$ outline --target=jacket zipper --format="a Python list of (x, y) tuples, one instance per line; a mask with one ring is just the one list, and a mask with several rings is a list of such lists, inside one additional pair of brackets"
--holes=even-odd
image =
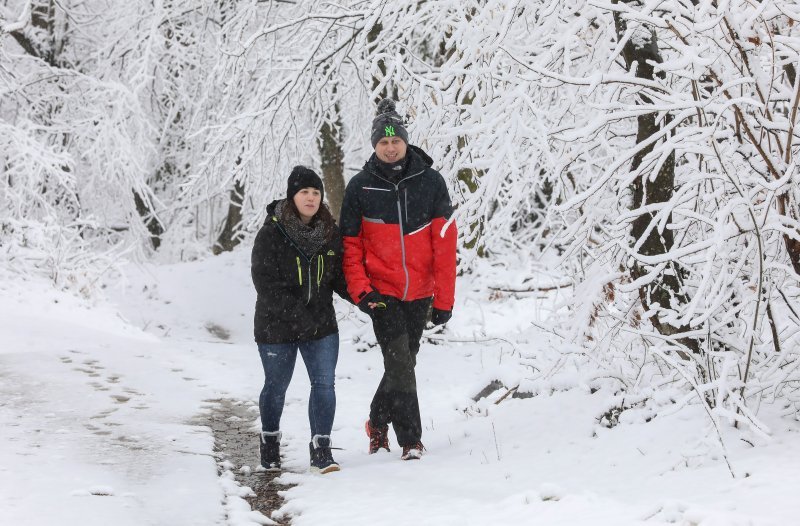
[[(312, 289), (311, 280), (311, 259), (306, 256), (303, 252), (286, 233), (278, 221), (277, 225), (283, 234), (308, 263), (308, 291), (306, 305), (310, 303)], [(301, 287), (303, 283), (302, 276), (302, 269), (299, 255), (296, 259), (298, 269), (299, 283)], [(319, 281), (318, 283), (318, 290), (319, 288)]]
[[(402, 179), (395, 184), (376, 173), (369, 170), (375, 176), (393, 186), (394, 186), (396, 194), (398, 215), (398, 223), (400, 234), (400, 240), (402, 264), (405, 278), (405, 285), (403, 295), (400, 301), (405, 301), (410, 284), (410, 279), (408, 269), (406, 263), (406, 254), (404, 240), (404, 234), (402, 222), (403, 220), (402, 209), (400, 196), (399, 185), (406, 180), (422, 174), (425, 170), (413, 174)], [(407, 200), (406, 202), (406, 210), (407, 208)]]
[[(306, 305), (309, 304), (311, 297), (311, 261), (307, 259), (308, 263), (308, 293), (306, 303)], [(300, 257), (296, 256), (299, 284), (302, 288), (303, 283), (301, 262), (300, 261)], [(318, 283), (318, 289), (319, 287), (319, 281)]]
[(312, 289), (311, 284), (311, 262), (309, 258), (308, 263), (308, 295), (306, 303), (308, 305), (310, 302)]
[(405, 286), (403, 294), (401, 301), (405, 301), (408, 292), (410, 279), (406, 263), (406, 255), (404, 241), (404, 235), (402, 223), (402, 216), (399, 192), (398, 190), (397, 199), (397, 206), (399, 218), (400, 239), (402, 266), (404, 272), (405, 278)]

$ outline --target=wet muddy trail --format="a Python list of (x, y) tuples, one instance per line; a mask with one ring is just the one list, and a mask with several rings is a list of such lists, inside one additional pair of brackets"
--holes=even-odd
[(210, 412), (204, 415), (199, 422), (210, 427), (213, 432), (217, 457), (220, 462), (228, 462), (234, 466), (232, 470), (238, 483), (253, 490), (253, 495), (244, 497), (254, 511), (258, 511), (281, 525), (290, 525), (290, 517), (275, 518), (271, 514), (282, 506), (283, 500), (279, 493), (291, 487), (274, 481), (281, 473), (256, 470), (260, 465), (258, 442), (258, 435), (253, 429), (253, 420), (257, 415), (252, 404), (230, 399), (207, 400), (213, 407)]

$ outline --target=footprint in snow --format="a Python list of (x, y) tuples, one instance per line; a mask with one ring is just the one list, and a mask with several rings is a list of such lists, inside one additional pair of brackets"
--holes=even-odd
[(101, 375), (100, 374), (90, 369), (86, 369), (81, 367), (77, 367), (72, 369), (86, 374), (90, 377), (98, 377)]
[(229, 341), (231, 337), (230, 331), (224, 327), (218, 324), (211, 322), (205, 323), (205, 329), (213, 336), (223, 341)]
[(71, 492), (71, 496), (114, 496), (115, 492), (113, 488), (106, 486), (95, 486), (88, 489), (81, 489), (75, 490)]
[(91, 419), (102, 419), (107, 417), (112, 414), (118, 410), (118, 408), (110, 408), (108, 409), (103, 411), (93, 416), (89, 418)]
[(98, 360), (94, 359), (88, 359), (81, 362), (85, 365), (94, 370), (100, 370), (104, 368), (98, 364)]

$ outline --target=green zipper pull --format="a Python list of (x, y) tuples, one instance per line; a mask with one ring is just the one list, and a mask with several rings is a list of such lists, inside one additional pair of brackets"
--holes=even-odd
[(302, 278), (302, 271), (299, 256), (296, 256), (297, 267), (298, 271), (299, 284), (302, 286), (303, 283)]
[(324, 259), (322, 255), (318, 255), (318, 271), (317, 282), (318, 288), (319, 288), (322, 278), (324, 271)]

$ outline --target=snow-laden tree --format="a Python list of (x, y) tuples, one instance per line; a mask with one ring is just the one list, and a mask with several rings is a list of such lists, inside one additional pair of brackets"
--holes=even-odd
[[(552, 330), (592, 360), (587, 375), (613, 377), (623, 393), (662, 383), (682, 383), (689, 398), (704, 402), (712, 415), (761, 427), (749, 409), (765, 398), (795, 399), (796, 375), (798, 222), (797, 192), (798, 52), (798, 7), (791, 2), (745, 3), (545, 2), (421, 2), (381, 15), (378, 42), (365, 64), (402, 101), (411, 118), (411, 136), (429, 149), (457, 191), (462, 235), (471, 252), (463, 250), (465, 269), (478, 250), (502, 260), (509, 251), (529, 252), (547, 262), (550, 253), (560, 255), (555, 270), (575, 285), (562, 328), (554, 315)], [(387, 6), (375, 2), (371, 13)]]
[(581, 0), (520, 2), (512, 0), (324, 1), (142, 2), (107, 10), (98, 2), (7, 1), (2, 8), (0, 134), (3, 258), (31, 257), (58, 270), (115, 246), (172, 253), (228, 250), (259, 228), (269, 200), (283, 195), (286, 176), (293, 164), (307, 164), (323, 173), (334, 212), (344, 183), (371, 154), (368, 138), (376, 101), (390, 95), (407, 118), (411, 140), (429, 152), (450, 184), (457, 207), (462, 272), (486, 272), (487, 264), (514, 267), (517, 282), (498, 275), (497, 289), (557, 294), (560, 302), (545, 326), (554, 338), (552, 355), (522, 357), (525, 363), (553, 360), (548, 367), (536, 366), (529, 382), (551, 375), (571, 359), (587, 381), (605, 381), (641, 404), (654, 403), (653, 386), (666, 385), (676, 394), (658, 398), (702, 402), (716, 423), (723, 417), (760, 427), (753, 414), (756, 399), (782, 399), (796, 405), (800, 252), (797, 178), (800, 28), (800, 10), (794, 2)]
[[(54, 276), (95, 274), (108, 268), (107, 257), (87, 274), (86, 261), (94, 254), (144, 253), (159, 247), (179, 204), (181, 189), (194, 163), (202, 160), (201, 142), (192, 139), (192, 119), (200, 90), (216, 57), (215, 31), (225, 13), (214, 4), (163, 1), (130, 3), (110, 9), (102, 2), (59, 2), (44, 0), (37, 2), (11, 2), (2, 8), (2, 32), (0, 36), (3, 94), (0, 100), (2, 175), (0, 193), (6, 254), (16, 254), (20, 248)], [(171, 239), (172, 244), (184, 245), (192, 239)]]
[(549, 174), (556, 202), (548, 217), (550, 235), (564, 252), (560, 262), (579, 285), (564, 339), (580, 345), (600, 367), (599, 374), (615, 377), (624, 392), (664, 382), (684, 382), (690, 395), (707, 404), (713, 417), (747, 422), (759, 429), (746, 402), (780, 397), (795, 400), (797, 348), (797, 242), (800, 238), (797, 219), (797, 112), (800, 88), (795, 68), (800, 42), (797, 23), (800, 12), (794, 3), (691, 2), (574, 2), (529, 7), (529, 47), (505, 48), (527, 70), (532, 92), (553, 92), (555, 104), (546, 124), (552, 152), (557, 152), (556, 169)]
[(141, 224), (131, 220), (137, 214), (132, 197), (134, 192), (149, 200), (146, 178), (153, 153), (152, 126), (142, 110), (140, 98), (110, 69), (99, 76), (94, 68), (103, 54), (111, 51), (102, 47), (115, 28), (114, 19), (101, 20), (87, 3), (21, 2), (4, 7), (0, 39), (0, 75), (2, 82), (0, 101), (0, 215), (4, 261), (17, 268), (40, 267), (59, 284), (89, 285), (96, 274), (109, 266), (108, 249), (127, 246), (142, 233)]
[(205, 153), (202, 163), (184, 187), (186, 201), (212, 207), (216, 201), (218, 212), (224, 213), (231, 189), (242, 195), (240, 230), (251, 231), (264, 219), (265, 204), (284, 193), (286, 177), (294, 164), (308, 164), (323, 174), (331, 207), (337, 216), (344, 190), (346, 158), (360, 156), (365, 160), (370, 115), (374, 110), (371, 104), (370, 31), (377, 23), (378, 13), (371, 13), (368, 3), (354, 3), (353, 7), (325, 2), (251, 2), (239, 2), (235, 11), (221, 27), (219, 57), (210, 76), (220, 82), (206, 84), (206, 91), (196, 111), (196, 121)]
[[(375, 101), (386, 95), (398, 98), (398, 109), (407, 114), (412, 140), (431, 152), (438, 166), (452, 180), (460, 205), (457, 221), (466, 223), (465, 244), (481, 250), (512, 244), (522, 248), (533, 236), (518, 225), (539, 218), (548, 190), (539, 174), (553, 164), (542, 123), (552, 94), (533, 92), (520, 77), (528, 71), (501, 47), (515, 42), (524, 45), (528, 35), (522, 16), (525, 10), (515, 2), (395, 2), (375, 1), (333, 3), (314, 1), (291, 3), (242, 3), (222, 29), (222, 59), (214, 73), (224, 93), (206, 100), (225, 103), (199, 109), (200, 119), (206, 119), (206, 162), (191, 184), (196, 199), (204, 200), (209, 194), (223, 196), (236, 181), (244, 186), (255, 210), (262, 210), (267, 196), (279, 194), (288, 166), (297, 161), (325, 166), (321, 157), (328, 148), (345, 159), (347, 179), (371, 153), (367, 139)], [(478, 242), (489, 218), (493, 217), (493, 236)]]

